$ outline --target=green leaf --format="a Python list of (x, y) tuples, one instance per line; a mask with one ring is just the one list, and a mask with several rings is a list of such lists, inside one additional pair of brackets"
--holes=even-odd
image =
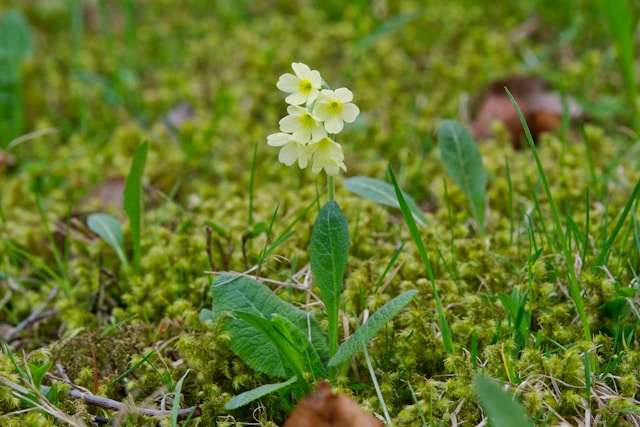
[(292, 343), (292, 333), (288, 328), (284, 331), (278, 329), (272, 320), (250, 313), (242, 311), (234, 311), (232, 314), (264, 334), (265, 338), (269, 340), (276, 349), (287, 374), (289, 376), (293, 374), (302, 381), (304, 386), (308, 389), (308, 383), (305, 378), (305, 372), (310, 371), (305, 366), (305, 361), (302, 353)]
[(96, 213), (88, 216), (87, 221), (88, 228), (95, 233), (111, 247), (116, 253), (123, 265), (128, 266), (127, 260), (123, 246), (123, 236), (120, 223), (116, 218), (111, 215), (104, 213)]
[(487, 414), (492, 427), (511, 427), (515, 426), (522, 427), (532, 426), (532, 424), (526, 415), (524, 409), (520, 403), (515, 400), (509, 393), (504, 390), (494, 381), (482, 376), (478, 376), (474, 381), (474, 388), (484, 409)]
[[(381, 180), (362, 176), (356, 176), (345, 180), (345, 185), (348, 190), (361, 197), (380, 204), (400, 209), (393, 186)], [(426, 217), (422, 211), (411, 197), (407, 193), (403, 191), (404, 197), (416, 221), (422, 225), (426, 225)]]
[(487, 179), (487, 174), (484, 167), (481, 155), (473, 138), (467, 129), (456, 121), (444, 120), (438, 130), (438, 143), (442, 160), (448, 174), (463, 191), (469, 202), (472, 215), (478, 223), (481, 233), (484, 233), (485, 217), (485, 194)]
[(130, 171), (126, 181), (124, 192), (124, 209), (129, 218), (132, 237), (134, 260), (134, 265), (137, 271), (140, 271), (141, 255), (141, 219), (143, 208), (143, 202), (142, 198), (143, 186), (142, 180), (148, 149), (148, 144), (146, 141), (136, 149)]
[(397, 181), (391, 165), (388, 165), (388, 172), (395, 190), (402, 214), (422, 261), (427, 277), (431, 283), (436, 305), (436, 310), (439, 321), (444, 347), (448, 354), (452, 354), (454, 350), (453, 340), (450, 328), (444, 312), (438, 290), (435, 283), (435, 274), (423, 240), (411, 213), (408, 205), (404, 198), (403, 193)]
[(337, 348), (338, 340), (338, 318), (340, 298), (347, 262), (349, 243), (348, 224), (338, 205), (335, 201), (330, 201), (320, 210), (313, 227), (309, 251), (311, 269), (313, 274), (314, 280), (320, 290), (320, 295), (326, 309), (328, 318), (329, 354), (334, 355)]
[[(242, 276), (222, 275), (215, 281), (210, 290), (214, 304), (212, 310), (203, 310), (200, 315), (202, 320), (216, 322), (226, 313), (243, 312), (270, 319), (274, 313), (285, 318), (295, 325), (307, 336), (311, 335), (311, 341), (314, 349), (323, 362), (328, 358), (326, 340), (317, 322), (313, 316), (280, 299), (269, 288), (250, 278)], [(279, 353), (269, 337), (255, 327), (240, 319), (225, 317), (224, 322), (224, 328), (231, 336), (230, 349), (253, 369), (275, 377), (289, 378)]]
[(235, 396), (225, 404), (225, 409), (229, 410), (233, 410), (248, 404), (264, 396), (286, 388), (293, 384), (298, 380), (295, 376), (286, 381), (273, 384), (266, 384)]
[(345, 362), (362, 350), (365, 345), (391, 320), (410, 302), (417, 293), (417, 290), (411, 290), (400, 295), (394, 298), (377, 311), (352, 335), (344, 342), (340, 346), (336, 354), (329, 360), (329, 366), (337, 366)]
[(21, 62), (32, 52), (32, 38), (31, 31), (27, 22), (23, 15), (17, 11), (9, 11), (3, 15), (0, 21), (0, 83), (11, 83), (19, 80)]
[(629, 0), (599, 0), (599, 8), (607, 23), (611, 34), (618, 58), (621, 73), (623, 77), (627, 97), (636, 128), (640, 123), (639, 113), (636, 100), (638, 92), (635, 68), (635, 56), (634, 35), (635, 21), (633, 12)]
[(326, 377), (327, 375), (325, 365), (314, 347), (310, 345), (308, 338), (297, 325), (293, 324), (289, 319), (278, 314), (273, 314), (271, 317), (272, 324), (278, 333), (285, 338), (290, 346), (302, 356), (307, 367), (306, 371), (311, 373), (315, 376)]

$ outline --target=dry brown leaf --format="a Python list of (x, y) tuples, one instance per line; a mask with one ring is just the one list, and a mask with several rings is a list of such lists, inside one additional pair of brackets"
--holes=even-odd
[(284, 427), (380, 427), (384, 424), (376, 418), (363, 411), (358, 404), (348, 397), (342, 394), (334, 394), (330, 386), (326, 381), (322, 381), (316, 387), (315, 391), (303, 400), (300, 401), (284, 425)]
[[(121, 208), (123, 201), (123, 194), (125, 183), (125, 179), (121, 177), (114, 177), (106, 180), (99, 184), (86, 196), (79, 200), (73, 212), (69, 215), (57, 221), (55, 225), (54, 238), (59, 248), (64, 249), (64, 245), (69, 233), (73, 233), (75, 238), (85, 240), (92, 240), (98, 237), (93, 232), (89, 230), (86, 224), (86, 219), (91, 213), (98, 212), (103, 212), (116, 211)], [(95, 209), (87, 209), (88, 205)]]
[(122, 177), (113, 177), (115, 178), (110, 178), (97, 185), (87, 196), (80, 200), (78, 206), (82, 209), (83, 206), (94, 201), (98, 201), (100, 210), (119, 209), (122, 207), (123, 201), (123, 193), (125, 185), (125, 179)]
[[(544, 80), (534, 77), (515, 76), (491, 83), (481, 94), (476, 102), (476, 106), (472, 126), (474, 137), (479, 140), (489, 138), (492, 134), (492, 126), (495, 121), (502, 122), (511, 135), (514, 146), (518, 148), (522, 146), (523, 140), (523, 135), (518, 116), (507, 96), (504, 88), (507, 87), (517, 101), (526, 119), (534, 139), (544, 132), (551, 132), (561, 127), (563, 107), (561, 95), (550, 88)], [(582, 112), (579, 106), (573, 100), (568, 99), (568, 108), (571, 119), (578, 119), (582, 117)]]

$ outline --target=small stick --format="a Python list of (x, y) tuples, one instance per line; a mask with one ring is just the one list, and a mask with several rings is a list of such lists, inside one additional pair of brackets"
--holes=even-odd
[[(74, 388), (67, 393), (67, 396), (76, 399), (81, 400), (88, 404), (115, 411), (129, 411), (147, 416), (158, 417), (166, 417), (171, 415), (172, 410), (165, 410), (141, 407), (131, 407), (123, 403), (108, 398), (95, 395), (89, 392), (82, 391)], [(10, 388), (16, 392), (25, 396), (30, 394), (29, 390), (0, 376), (0, 383)], [(189, 416), (193, 413), (192, 417), (199, 417), (203, 411), (197, 406), (187, 408), (178, 410), (178, 418), (185, 418)], [(40, 390), (45, 396), (51, 388), (47, 386), (41, 386)]]
[(55, 309), (44, 311), (57, 294), (59, 288), (55, 287), (52, 288), (43, 304), (36, 309), (25, 319), (21, 322), (8, 334), (7, 339), (8, 343), (12, 341), (24, 330), (37, 322), (53, 316), (58, 312)]

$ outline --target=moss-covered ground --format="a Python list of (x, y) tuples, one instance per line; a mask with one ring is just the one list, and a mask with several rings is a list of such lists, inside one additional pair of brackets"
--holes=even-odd
[[(471, 384), (478, 369), (510, 386), (536, 425), (577, 424), (588, 418), (606, 426), (638, 424), (640, 371), (638, 287), (640, 232), (635, 204), (627, 215), (604, 264), (601, 255), (640, 176), (640, 148), (614, 106), (625, 102), (622, 82), (604, 23), (589, 2), (511, 1), (259, 1), (1, 1), (2, 9), (17, 8), (30, 20), (36, 48), (23, 66), (22, 91), (27, 132), (51, 129), (11, 148), (12, 164), (0, 165), (0, 322), (14, 327), (59, 288), (50, 306), (55, 314), (23, 331), (10, 345), (19, 365), (52, 363), (50, 373), (59, 378), (58, 362), (73, 383), (115, 400), (160, 406), (155, 391), (172, 392), (178, 379), (189, 369), (182, 391), (183, 406), (200, 405), (203, 414), (190, 425), (242, 422), (281, 425), (292, 407), (276, 395), (231, 413), (223, 405), (235, 394), (274, 380), (249, 370), (228, 348), (223, 330), (201, 323), (197, 314), (210, 304), (208, 271), (244, 271), (253, 266), (265, 243), (264, 235), (242, 242), (250, 220), (269, 222), (277, 203), (276, 236), (313, 201), (324, 179), (277, 163), (277, 152), (264, 143), (285, 111), (274, 81), (296, 60), (310, 64), (336, 85), (350, 87), (363, 115), (340, 136), (349, 176), (362, 175), (384, 179), (388, 162), (394, 166), (403, 187), (424, 209), (429, 223), (421, 228), (456, 345), (455, 354), (447, 355), (442, 346), (432, 292), (400, 212), (362, 199), (348, 192), (339, 177), (336, 197), (348, 219), (352, 243), (345, 286), (344, 312), (351, 332), (361, 322), (364, 309), (372, 312), (405, 289), (419, 289), (418, 298), (369, 345), (386, 403), (396, 426), (476, 425), (484, 418)], [(464, 195), (444, 173), (433, 134), (441, 118), (468, 120), (470, 99), (492, 80), (515, 74), (540, 75), (593, 110), (586, 123), (542, 136), (537, 147), (566, 232), (593, 339), (586, 340), (566, 280), (567, 264), (554, 236), (552, 216), (530, 151), (513, 149), (508, 132), (498, 126), (497, 136), (479, 145), (489, 175), (487, 233), (481, 237), (471, 223)], [(126, 249), (131, 248), (128, 223), (118, 201), (110, 203), (96, 193), (127, 174), (135, 148), (144, 141), (151, 143), (146, 167), (141, 273), (125, 269), (109, 245), (71, 225), (71, 218), (98, 211), (110, 212), (124, 223)], [(260, 276), (283, 282), (307, 266), (310, 231), (317, 210), (312, 208), (295, 226), (293, 235), (262, 266)], [(371, 412), (382, 412), (361, 354), (338, 380), (338, 386)], [(498, 294), (527, 293), (526, 310), (531, 313), (531, 327), (520, 337)], [(55, 425), (54, 417), (44, 411), (30, 411), (0, 418), (3, 426)], [(91, 415), (111, 416), (108, 412), (62, 397), (59, 410), (90, 422)], [(0, 414), (29, 408), (0, 385)], [(398, 263), (378, 290), (374, 287), (397, 246), (405, 241)], [(6, 351), (0, 358), (0, 375), (19, 383), (19, 376)], [(257, 143), (253, 207), (249, 215), (250, 154)], [(180, 105), (189, 105), (192, 112), (175, 127), (166, 116)], [(277, 294), (293, 303), (305, 303), (305, 293), (281, 287)], [(156, 425), (157, 420), (129, 415), (125, 425)], [(206, 227), (216, 223), (223, 231), (213, 231), (208, 246)], [(588, 388), (585, 381), (585, 360), (591, 361)]]

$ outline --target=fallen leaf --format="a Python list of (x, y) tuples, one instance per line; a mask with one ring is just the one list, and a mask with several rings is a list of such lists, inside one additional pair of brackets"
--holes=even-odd
[(122, 206), (125, 181), (124, 177), (113, 177), (115, 178), (110, 178), (97, 185), (88, 195), (81, 199), (78, 205), (81, 207), (89, 203), (96, 201), (99, 203), (99, 210), (120, 209)]
[(376, 418), (363, 411), (358, 404), (348, 397), (342, 394), (334, 394), (330, 385), (325, 381), (321, 381), (311, 395), (300, 401), (285, 423), (283, 427), (380, 427), (384, 424)]
[[(114, 177), (106, 180), (94, 187), (88, 195), (79, 200), (73, 212), (69, 215), (57, 221), (55, 225), (54, 238), (59, 247), (63, 248), (69, 233), (73, 231), (75, 238), (86, 240), (92, 240), (97, 237), (86, 225), (86, 220), (89, 214), (96, 212), (118, 210), (121, 208), (123, 199), (124, 178), (120, 177)], [(87, 210), (87, 205), (91, 206), (96, 209)]]
[[(485, 139), (492, 136), (492, 127), (495, 122), (502, 122), (511, 135), (514, 147), (521, 148), (523, 141), (523, 132), (518, 117), (505, 92), (505, 86), (510, 90), (522, 110), (535, 140), (541, 133), (554, 131), (562, 125), (563, 102), (560, 94), (552, 90), (544, 80), (534, 77), (515, 76), (493, 82), (482, 91), (475, 104), (472, 126), (472, 131), (476, 140)], [(573, 100), (567, 97), (567, 105), (570, 118), (574, 120), (582, 118), (582, 108)]]

